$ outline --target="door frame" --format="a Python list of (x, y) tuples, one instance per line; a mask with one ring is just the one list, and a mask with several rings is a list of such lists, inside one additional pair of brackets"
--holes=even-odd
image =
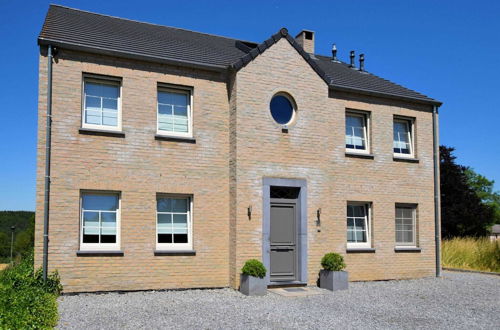
[[(262, 223), (263, 227), (262, 246), (262, 260), (264, 265), (268, 271), (265, 278), (268, 285), (307, 284), (307, 181), (303, 179), (267, 178), (263, 178), (263, 219)], [(270, 282), (270, 208), (271, 204), (270, 191), (270, 186), (294, 187), (301, 188), (297, 200), (297, 240), (296, 245), (297, 253), (297, 280), (293, 281), (288, 281)]]

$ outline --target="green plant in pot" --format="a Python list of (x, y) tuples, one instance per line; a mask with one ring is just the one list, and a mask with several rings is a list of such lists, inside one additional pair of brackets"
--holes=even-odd
[(241, 270), (240, 288), (240, 292), (246, 295), (251, 296), (256, 296), (265, 295), (267, 292), (267, 285), (265, 276), (267, 271), (264, 265), (259, 260), (251, 259), (246, 262)]
[(320, 287), (326, 289), (333, 291), (340, 290), (344, 290), (348, 288), (348, 273), (344, 270), (346, 266), (343, 256), (337, 253), (332, 252), (324, 255), (321, 261), (321, 264), (323, 268), (320, 272)]

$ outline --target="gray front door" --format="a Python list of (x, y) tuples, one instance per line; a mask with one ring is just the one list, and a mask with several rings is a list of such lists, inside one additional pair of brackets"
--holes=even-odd
[(271, 199), (270, 210), (270, 278), (271, 282), (286, 281), (295, 281), (297, 278), (297, 223), (296, 200), (284, 199)]

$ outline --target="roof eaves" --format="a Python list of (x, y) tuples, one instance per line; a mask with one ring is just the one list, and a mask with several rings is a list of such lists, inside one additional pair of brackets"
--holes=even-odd
[(220, 72), (226, 71), (228, 68), (227, 66), (210, 64), (198, 62), (182, 60), (171, 58), (166, 58), (154, 56), (150, 56), (133, 52), (126, 52), (103, 48), (104, 47), (88, 46), (76, 43), (50, 39), (39, 37), (37, 41), (39, 46), (46, 46), (50, 45), (70, 50), (74, 50), (103, 55), (108, 55), (151, 62), (160, 63), (183, 66), (194, 68)]
[(416, 98), (407, 96), (391, 94), (392, 93), (387, 93), (365, 89), (348, 87), (331, 83), (329, 86), (331, 89), (343, 92), (359, 93), (361, 94), (392, 99), (408, 101), (418, 103), (428, 104), (438, 106), (438, 107), (442, 105), (442, 102), (433, 99), (425, 98)]

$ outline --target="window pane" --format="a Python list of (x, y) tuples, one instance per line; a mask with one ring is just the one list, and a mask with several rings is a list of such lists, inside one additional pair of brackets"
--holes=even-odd
[(112, 99), (104, 98), (102, 101), (102, 107), (104, 110), (111, 111), (115, 111), (115, 113), (118, 109), (118, 100), (116, 99)]
[(367, 241), (366, 238), (366, 232), (364, 231), (358, 231), (354, 232), (356, 233), (356, 241), (359, 242), (363, 242), (363, 243)]
[(408, 243), (412, 243), (413, 241), (413, 232), (411, 231), (405, 231), (407, 232), (403, 232), (403, 238), (404, 242)]
[(347, 216), (349, 217), (353, 217), (354, 215), (354, 213), (353, 206), (349, 205), (347, 207)]
[(188, 243), (188, 235), (186, 234), (174, 234), (174, 243)]
[(348, 218), (347, 221), (347, 229), (349, 230), (353, 230), (354, 228), (354, 219), (350, 218)]
[(98, 96), (102, 96), (100, 90), (100, 86), (102, 85), (98, 84), (89, 82), (85, 82), (85, 94), (87, 95)]
[(118, 122), (117, 118), (118, 114), (117, 112), (113, 113), (114, 112), (103, 111), (103, 113), (102, 124), (108, 126), (117, 126), (117, 122)]
[(355, 230), (360, 231), (366, 230), (365, 229), (365, 223), (364, 219), (357, 219), (359, 220), (355, 221)]
[(356, 217), (364, 217), (365, 215), (365, 207), (362, 205), (355, 205), (351, 207), (353, 207), (354, 215)]
[(172, 234), (158, 234), (158, 243), (172, 243)]
[(118, 195), (104, 195), (90, 194), (86, 194), (82, 196), (83, 202), (83, 209), (88, 210), (97, 210), (116, 211), (118, 207)]
[(355, 242), (354, 236), (354, 232), (352, 230), (348, 230), (347, 233), (347, 241), (350, 242)]
[(101, 226), (102, 226), (101, 230), (101, 234), (104, 235), (115, 235), (116, 233), (116, 213), (112, 212), (102, 212), (101, 215)]
[(86, 229), (88, 227), (95, 227), (98, 234), (99, 220), (99, 213), (97, 212), (83, 212), (83, 221), (84, 221), (83, 225), (85, 228)]
[(188, 231), (187, 224), (187, 215), (183, 214), (174, 214), (173, 217), (173, 229), (174, 233), (178, 233), (187, 234), (187, 229)]
[(402, 243), (403, 241), (403, 236), (402, 232), (398, 231), (396, 231), (396, 242), (398, 243)]
[(177, 93), (170, 91), (159, 91), (158, 94), (158, 103), (172, 105), (187, 106), (188, 104), (188, 94), (186, 93)]
[(86, 110), (85, 113), (85, 123), (87, 124), (91, 124), (100, 125), (101, 123), (101, 111), (99, 110)]
[(159, 234), (171, 234), (172, 232), (172, 215), (170, 214), (158, 214), (158, 224), (157, 229)]
[(117, 99), (119, 96), (119, 87), (115, 85), (105, 84), (101, 84), (100, 87), (100, 96), (107, 98), (112, 98)]
[(83, 243), (99, 243), (99, 235), (93, 235), (85, 234), (84, 232), (83, 239)]
[(188, 199), (186, 198), (182, 199), (173, 199), (173, 212), (187, 212), (188, 210)]
[(363, 117), (357, 116), (346, 116), (346, 147), (352, 149), (357, 149), (364, 150), (366, 141), (365, 132), (365, 125)]
[(160, 212), (172, 212), (172, 199), (170, 198), (158, 198), (157, 201), (157, 211)]

